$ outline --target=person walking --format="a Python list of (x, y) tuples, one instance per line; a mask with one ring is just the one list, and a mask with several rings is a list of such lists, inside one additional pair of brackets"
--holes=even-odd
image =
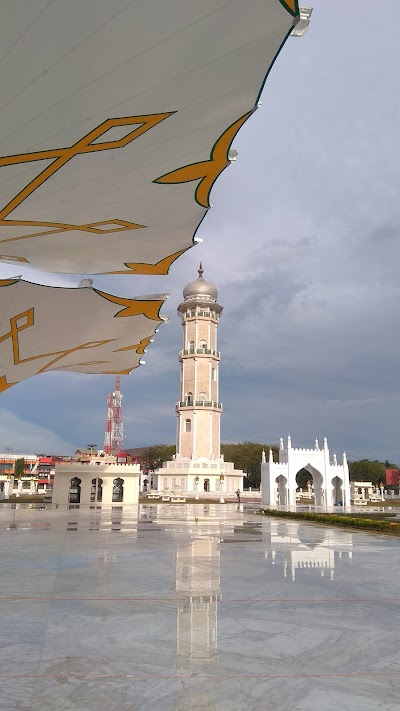
[(236, 492), (237, 499), (237, 503), (240, 504), (240, 490), (239, 488)]

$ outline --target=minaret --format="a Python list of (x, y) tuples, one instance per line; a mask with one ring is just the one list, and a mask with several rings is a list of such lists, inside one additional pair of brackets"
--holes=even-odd
[(183, 336), (183, 345), (179, 355), (180, 369), (180, 399), (176, 406), (177, 418), (177, 440), (176, 459), (197, 459), (202, 458), (216, 460), (220, 459), (220, 421), (222, 406), (219, 400), (219, 390), (218, 386), (220, 354), (217, 350), (217, 329), (222, 308), (217, 302), (218, 292), (215, 286), (203, 279), (203, 269), (200, 263), (197, 280), (187, 285), (183, 291), (184, 301), (178, 306), (178, 314), (182, 316)]
[(189, 494), (198, 499), (204, 494), (219, 497), (220, 503), (224, 503), (224, 495), (233, 496), (237, 490), (243, 491), (243, 471), (235, 469), (233, 462), (225, 462), (220, 450), (220, 422), (222, 410), (218, 388), (220, 355), (217, 349), (217, 331), (222, 307), (217, 303), (218, 293), (214, 285), (204, 280), (201, 263), (197, 279), (183, 289), (183, 301), (178, 307), (178, 313), (182, 319), (183, 335), (182, 349), (179, 354), (180, 372), (180, 391), (179, 400), (176, 404), (177, 427), (176, 440), (176, 455), (153, 473), (153, 485), (165, 496), (180, 498)]

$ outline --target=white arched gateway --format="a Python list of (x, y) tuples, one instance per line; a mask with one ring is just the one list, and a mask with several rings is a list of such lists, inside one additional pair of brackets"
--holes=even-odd
[(342, 463), (338, 465), (335, 453), (331, 461), (326, 437), (322, 449), (319, 448), (318, 440), (315, 440), (315, 445), (313, 449), (292, 448), (291, 438), (288, 437), (287, 448), (284, 447), (283, 439), (280, 439), (279, 462), (274, 462), (271, 449), (267, 462), (264, 451), (262, 457), (261, 475), (262, 487), (262, 503), (269, 506), (283, 505), (288, 506), (296, 506), (296, 490), (298, 486), (296, 478), (300, 470), (306, 470), (310, 475), (313, 487), (316, 506), (350, 506), (350, 496), (349, 473), (346, 455), (344, 452)]

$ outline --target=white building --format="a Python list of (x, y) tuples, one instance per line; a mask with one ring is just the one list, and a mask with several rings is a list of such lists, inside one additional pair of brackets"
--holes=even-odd
[(353, 505), (367, 505), (368, 501), (378, 503), (384, 500), (384, 491), (383, 484), (380, 488), (375, 486), (369, 481), (351, 481), (350, 486), (351, 500)]
[(180, 398), (176, 405), (177, 425), (176, 446), (176, 455), (172, 461), (164, 462), (162, 468), (155, 472), (153, 480), (159, 491), (179, 493), (217, 492), (234, 494), (237, 489), (243, 490), (243, 471), (234, 469), (234, 464), (225, 462), (220, 452), (220, 423), (223, 406), (219, 400), (219, 374), (220, 354), (217, 348), (217, 330), (222, 308), (217, 302), (218, 292), (214, 285), (204, 280), (202, 267), (200, 264), (198, 280), (187, 285), (183, 291), (184, 302), (178, 306), (178, 312), (182, 319), (183, 335), (182, 349), (179, 354), (180, 370)]
[(137, 504), (139, 496), (139, 486), (140, 466), (136, 464), (100, 463), (93, 461), (93, 463), (79, 462), (73, 462), (66, 464), (56, 464), (52, 502), (59, 505), (76, 504), (87, 505), (91, 504), (112, 505), (117, 503), (126, 504)]
[(337, 463), (336, 455), (331, 459), (326, 437), (322, 449), (319, 448), (318, 440), (315, 440), (315, 445), (313, 449), (292, 448), (291, 440), (289, 436), (286, 449), (281, 438), (279, 453), (279, 462), (274, 462), (272, 449), (269, 453), (269, 458), (267, 462), (263, 452), (261, 471), (262, 495), (263, 504), (272, 507), (277, 505), (290, 506), (296, 506), (296, 490), (298, 486), (296, 479), (297, 474), (303, 469), (309, 472), (315, 499), (315, 505), (331, 507), (337, 505), (350, 506), (349, 471), (345, 452), (341, 464)]

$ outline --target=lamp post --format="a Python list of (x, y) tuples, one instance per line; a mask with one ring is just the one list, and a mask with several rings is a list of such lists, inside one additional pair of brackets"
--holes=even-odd
[(220, 502), (221, 504), (224, 503), (223, 489), (224, 483), (224, 474), (221, 474), (219, 478), (220, 478)]
[(199, 478), (197, 475), (195, 478), (195, 500), (199, 500), (199, 491), (198, 493)]
[(93, 449), (97, 447), (97, 444), (93, 443), (91, 443), (87, 445), (87, 448), (90, 449), (90, 458), (92, 458), (93, 454)]

